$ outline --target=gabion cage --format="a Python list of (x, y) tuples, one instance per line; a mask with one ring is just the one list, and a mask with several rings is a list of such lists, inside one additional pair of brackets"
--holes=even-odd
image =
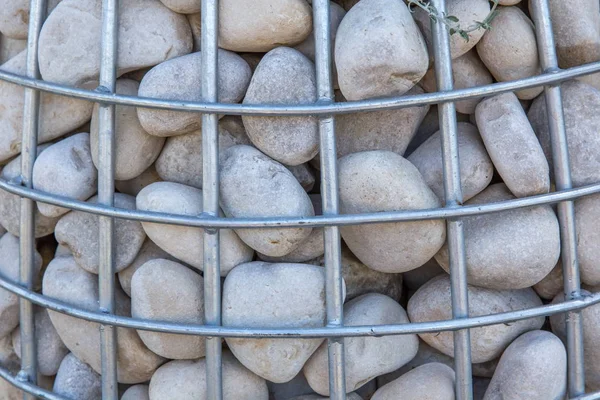
[[(548, 0), (531, 0), (531, 6), (543, 74), (529, 78), (454, 91), (448, 31), (440, 21), (432, 22), (434, 56), (438, 92), (390, 98), (338, 103), (333, 101), (329, 0), (312, 0), (313, 12), (318, 99), (316, 103), (291, 106), (226, 104), (217, 102), (218, 0), (202, 0), (202, 102), (177, 101), (115, 95), (118, 19), (118, 0), (102, 0), (102, 47), (99, 86), (93, 91), (41, 81), (38, 67), (38, 39), (46, 12), (46, 0), (31, 0), (26, 77), (0, 70), (0, 79), (25, 87), (24, 118), (22, 140), (22, 172), (19, 180), (0, 180), (0, 188), (21, 197), (20, 234), (20, 281), (15, 283), (0, 276), (0, 287), (20, 296), (21, 370), (15, 377), (8, 370), (0, 369), (0, 376), (24, 391), (26, 399), (39, 398), (57, 400), (64, 398), (37, 386), (35, 335), (33, 312), (34, 304), (62, 313), (101, 324), (102, 399), (117, 400), (116, 347), (116, 326), (206, 337), (207, 399), (222, 399), (221, 342), (222, 337), (255, 338), (328, 338), (330, 399), (345, 399), (344, 337), (375, 336), (454, 331), (456, 394), (458, 400), (472, 399), (471, 354), (469, 328), (567, 312), (568, 395), (570, 399), (587, 400), (600, 399), (600, 392), (585, 394), (584, 358), (581, 309), (600, 302), (600, 294), (586, 295), (581, 294), (574, 217), (574, 199), (600, 192), (600, 183), (573, 189), (559, 82), (600, 71), (600, 62), (562, 70), (558, 66), (554, 43)], [(344, 326), (339, 226), (346, 225), (424, 220), (445, 219), (450, 258), (453, 319), (449, 320), (398, 325)], [(335, 131), (335, 114), (395, 109), (438, 103), (443, 155), (445, 208), (346, 215), (339, 215)], [(324, 227), (327, 325), (321, 328), (299, 329), (265, 329), (221, 327), (221, 288), (219, 258), (219, 228)], [(219, 216), (218, 131), (218, 114), (286, 116), (293, 115), (313, 115), (319, 118), (323, 216), (304, 218), (223, 218)], [(455, 101), (529, 88), (545, 85), (544, 93), (548, 110), (556, 191), (547, 194), (482, 205), (462, 206)], [(565, 302), (530, 309), (469, 318), (463, 217), (552, 203), (556, 203), (560, 225)], [(204, 212), (196, 217), (113, 208), (115, 105), (166, 109), (202, 113), (203, 190)], [(204, 228), (205, 325), (198, 325), (129, 318), (115, 315), (114, 292), (114, 218), (171, 224)], [(46, 193), (32, 189), (32, 170), (36, 156), (40, 91), (89, 100), (99, 104), (99, 158), (98, 203), (92, 204)], [(44, 296), (33, 291), (34, 240), (34, 208), (37, 201), (100, 215), (99, 310), (92, 312)], [(431, 0), (438, 10), (446, 11), (446, 0)]]

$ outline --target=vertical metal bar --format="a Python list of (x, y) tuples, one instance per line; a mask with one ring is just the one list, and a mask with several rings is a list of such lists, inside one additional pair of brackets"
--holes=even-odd
[[(554, 84), (545, 87), (545, 94), (555, 178), (556, 189), (560, 191), (572, 188), (569, 156), (560, 85)], [(580, 276), (576, 245), (576, 232), (574, 206), (574, 201), (565, 201), (558, 204), (557, 208), (560, 227), (565, 300), (579, 299), (581, 295), (580, 290)], [(567, 312), (566, 324), (568, 363), (568, 385), (570, 398), (585, 394), (585, 385), (584, 354), (582, 317), (579, 311)], [(532, 0), (530, 4), (535, 25), (540, 61), (544, 73), (551, 73), (559, 70), (552, 28), (549, 5), (547, 0)]]
[[(317, 85), (318, 104), (330, 104), (333, 99), (331, 45), (330, 24), (330, 5), (329, 0), (313, 0), (313, 20), (315, 44), (315, 61)], [(327, 326), (332, 327), (338, 327), (343, 325), (343, 295), (341, 265), (341, 254), (339, 226), (324, 227)], [(320, 157), (322, 178), (321, 183), (322, 207), (324, 215), (335, 215), (339, 213), (339, 208), (335, 127), (335, 120), (333, 116), (324, 116), (319, 118), (320, 150)], [(342, 337), (328, 339), (329, 382), (330, 400), (342, 400), (346, 398), (345, 372), (345, 358), (344, 341)]]
[[(460, 207), (463, 201), (460, 177), (459, 152), (458, 146), (456, 112), (454, 103), (443, 103), (438, 105), (440, 126), (442, 137), (444, 184), (445, 192), (445, 207)], [(450, 270), (453, 318), (465, 318), (469, 316), (468, 305), (468, 292), (463, 221), (456, 219), (450, 219), (446, 221), (447, 229), (447, 238), (450, 262)], [(469, 400), (473, 399), (472, 388), (470, 333), (468, 329), (454, 331), (454, 357), (456, 377), (456, 400)], [(440, 20), (432, 23), (436, 78), (439, 91), (449, 91), (453, 89), (453, 81), (449, 37), (449, 33), (444, 25)], [(441, 12), (446, 12), (446, 0), (432, 0), (432, 4)]]
[[(24, 186), (32, 189), (32, 182), (33, 166), (37, 155), (38, 125), (40, 105), (40, 92), (34, 89), (26, 88), (24, 92), (24, 101), (21, 164), (21, 181)], [(33, 289), (34, 275), (35, 229), (35, 202), (27, 198), (21, 198), (20, 221), (20, 263), (19, 284), (31, 290)], [(20, 316), (21, 354), (21, 369), (18, 379), (27, 381), (35, 385), (37, 381), (37, 354), (35, 335), (35, 325), (33, 304), (28, 300), (19, 298)], [(40, 79), (38, 60), (39, 34), (46, 14), (46, 0), (32, 0), (30, 4), (26, 67), (26, 76), (33, 78)], [(34, 396), (24, 393), (23, 397), (25, 400), (34, 399)]]
[[(114, 206), (114, 148), (115, 126), (115, 105), (107, 104), (99, 104), (99, 150), (98, 203), (108, 206)], [(97, 90), (111, 93), (115, 92), (117, 72), (118, 22), (118, 12), (119, 4), (118, 0), (102, 0), (102, 44), (99, 86)], [(101, 312), (111, 314), (115, 313), (114, 261), (115, 257), (114, 228), (114, 218), (99, 215), (99, 304)], [(108, 325), (100, 325), (102, 369), (102, 400), (118, 400), (117, 367), (117, 354), (116, 327)]]
[[(203, 102), (218, 102), (218, 18), (219, 4), (218, 0), (201, 0), (201, 57), (202, 79), (201, 86)], [(202, 119), (203, 184), (203, 212), (214, 217), (219, 217), (219, 177), (218, 114), (203, 114)], [(205, 320), (206, 325), (221, 326), (221, 292), (220, 269), (220, 237), (218, 229), (205, 229), (203, 238), (204, 244), (204, 286)], [(222, 350), (221, 337), (207, 337), (206, 341), (207, 385), (207, 400), (221, 400), (223, 396), (222, 383)]]

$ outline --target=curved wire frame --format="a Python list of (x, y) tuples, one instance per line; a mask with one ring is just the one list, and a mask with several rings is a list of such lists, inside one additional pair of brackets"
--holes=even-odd
[[(324, 117), (346, 113), (379, 111), (450, 102), (487, 96), (539, 86), (555, 85), (561, 82), (600, 71), (600, 61), (564, 70), (547, 68), (544, 74), (523, 79), (464, 89), (389, 98), (339, 103), (328, 101), (300, 105), (234, 104), (155, 99), (116, 94), (102, 86), (93, 91), (61, 85), (0, 70), (0, 80), (16, 84), (29, 89), (87, 100), (105, 105), (119, 105), (196, 112), (207, 114), (288, 116), (293, 115), (316, 115)], [(107, 326), (115, 326), (160, 332), (204, 336), (208, 338), (232, 337), (243, 338), (329, 338), (380, 336), (455, 331), (580, 310), (600, 303), (600, 293), (585, 295), (559, 303), (528, 309), (490, 315), (396, 325), (362, 326), (341, 326), (333, 324), (318, 328), (288, 329), (268, 329), (175, 323), (166, 321), (144, 320), (84, 309), (50, 298), (0, 276), (0, 286), (22, 298), (47, 309)], [(572, 189), (568, 188), (547, 194), (493, 203), (431, 209), (345, 215), (334, 214), (304, 218), (219, 218), (208, 213), (194, 216), (121, 209), (109, 205), (84, 202), (36, 190), (17, 180), (9, 181), (0, 179), (0, 189), (24, 198), (107, 217), (204, 228), (221, 228), (336, 227), (348, 225), (439, 219), (452, 219), (574, 200), (583, 196), (600, 193), (600, 183)], [(23, 370), (15, 377), (6, 369), (0, 368), (0, 377), (29, 394), (45, 399), (66, 400), (65, 398), (45, 390), (31, 382)], [(589, 400), (600, 399), (600, 392), (571, 398), (575, 400)]]

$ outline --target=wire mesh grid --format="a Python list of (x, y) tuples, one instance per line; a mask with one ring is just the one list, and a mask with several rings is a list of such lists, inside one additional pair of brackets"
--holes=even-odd
[[(0, 277), (0, 286), (20, 296), (21, 371), (15, 376), (0, 368), (0, 376), (24, 391), (24, 398), (64, 399), (36, 385), (36, 356), (33, 304), (76, 317), (100, 323), (102, 371), (102, 398), (108, 400), (117, 399), (116, 348), (116, 327), (206, 336), (207, 399), (222, 399), (221, 337), (283, 338), (298, 337), (322, 337), (328, 340), (330, 399), (344, 399), (346, 395), (344, 372), (344, 337), (376, 336), (447, 331), (454, 331), (456, 394), (458, 400), (472, 399), (471, 354), (469, 328), (567, 312), (568, 393), (570, 399), (588, 400), (600, 399), (600, 392), (585, 395), (583, 334), (580, 310), (600, 302), (600, 294), (586, 295), (581, 294), (574, 217), (574, 199), (600, 191), (600, 183), (572, 189), (561, 95), (560, 82), (600, 70), (600, 62), (563, 70), (558, 68), (551, 23), (548, 0), (531, 0), (531, 6), (543, 74), (530, 78), (453, 91), (449, 35), (441, 21), (432, 23), (437, 93), (342, 103), (333, 102), (329, 0), (312, 0), (313, 11), (318, 99), (316, 103), (291, 106), (223, 104), (217, 100), (218, 0), (201, 0), (202, 36), (202, 102), (192, 102), (142, 98), (115, 94), (119, 0), (102, 0), (102, 48), (99, 87), (92, 91), (41, 81), (38, 66), (38, 38), (46, 13), (46, 0), (31, 0), (25, 77), (0, 70), (0, 79), (25, 87), (21, 177), (12, 181), (0, 180), (0, 188), (21, 197), (20, 256), (20, 278), (18, 283)], [(364, 326), (344, 326), (339, 227), (345, 225), (435, 219), (446, 219), (451, 271), (452, 320), (392, 325)], [(335, 114), (402, 108), (426, 104), (438, 104), (442, 137), (445, 208), (364, 214), (340, 215), (338, 207), (337, 162), (335, 140)], [(254, 329), (221, 327), (221, 289), (219, 255), (219, 228), (296, 227), (324, 227), (326, 283), (327, 325), (321, 328), (293, 329)], [(218, 114), (251, 115), (319, 115), (323, 216), (304, 218), (223, 218), (219, 217)], [(463, 206), (460, 179), (456, 113), (453, 101), (496, 94), (545, 84), (545, 97), (548, 110), (556, 191), (552, 193), (491, 204)], [(560, 226), (565, 299), (562, 303), (486, 316), (469, 317), (463, 217), (556, 202)], [(196, 217), (113, 208), (115, 109), (116, 104), (132, 106), (202, 112), (203, 174), (203, 213)], [(129, 318), (115, 315), (114, 244), (114, 218), (120, 218), (204, 228), (204, 281), (205, 325), (198, 325)], [(32, 188), (32, 171), (36, 156), (40, 91), (90, 100), (99, 103), (99, 160), (98, 203), (92, 204), (38, 191)], [(81, 309), (33, 292), (34, 238), (34, 208), (37, 201), (100, 215), (99, 308), (97, 312)], [(431, 0), (438, 10), (446, 11), (446, 0)]]

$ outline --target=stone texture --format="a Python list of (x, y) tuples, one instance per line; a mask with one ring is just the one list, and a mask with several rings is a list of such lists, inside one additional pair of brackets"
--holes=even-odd
[[(138, 119), (136, 109), (132, 107), (116, 106), (115, 131), (115, 150), (114, 154), (115, 160), (115, 180), (130, 180), (140, 175), (151, 166), (159, 155), (166, 139), (148, 134), (142, 127)], [(98, 105), (96, 104), (92, 115), (90, 137), (92, 158), (95, 166), (99, 169), (99, 158)], [(133, 80), (125, 79), (119, 79), (116, 83), (116, 93), (124, 95), (137, 96), (139, 83)]]
[(312, 14), (310, 6), (303, 0), (224, 0), (219, 3), (219, 47), (238, 52), (267, 52), (279, 46), (291, 46), (301, 43), (312, 31)]
[(600, 194), (595, 194), (575, 200), (575, 220), (577, 232), (577, 251), (582, 282), (588, 285), (593, 286), (600, 285), (600, 265), (598, 265), (598, 260), (600, 256), (600, 234), (595, 223), (600, 217)]
[(557, 265), (550, 271), (546, 277), (532, 287), (534, 288), (539, 297), (545, 300), (551, 300), (557, 295), (563, 291), (564, 285), (562, 263), (559, 258)]
[[(98, 277), (80, 268), (72, 257), (61, 257), (53, 260), (47, 268), (43, 281), (43, 294), (50, 297), (90, 311), (97, 311), (99, 294), (98, 283)], [(143, 343), (134, 329), (117, 328), (117, 376), (119, 383), (135, 384), (148, 381), (156, 369), (163, 363), (164, 359), (150, 351)], [(82, 361), (90, 365), (98, 374), (101, 370), (99, 324), (79, 319), (53, 311), (48, 311), (51, 321), (67, 348)], [(121, 291), (117, 285), (115, 295), (116, 315), (131, 317), (129, 298)]]
[[(521, 9), (514, 7), (498, 7), (496, 17), (492, 20), (490, 29), (477, 44), (477, 51), (481, 59), (496, 80), (500, 82), (516, 80), (542, 74), (538, 55), (536, 38), (533, 24)], [(543, 87), (535, 87), (515, 92), (519, 99), (532, 99), (536, 97), (543, 91)]]
[(446, 365), (438, 363), (427, 363), (408, 372), (397, 379), (381, 387), (376, 391), (371, 400), (394, 400), (398, 399), (407, 400), (436, 399), (434, 400), (454, 400), (454, 385), (455, 375), (453, 370)]
[[(323, 397), (319, 395), (315, 394), (309, 394), (307, 395), (303, 395), (294, 397), (289, 399), (290, 400), (327, 400), (330, 398), (328, 397)], [(346, 399), (349, 400), (363, 400), (363, 398), (359, 395), (355, 393), (350, 393), (346, 394)]]
[(13, 344), (12, 336), (16, 334), (14, 333), (20, 329), (18, 327), (13, 330), (13, 332), (11, 335), (7, 335), (1, 338), (0, 339), (0, 363), (3, 367), (7, 367), (14, 364), (19, 364), (19, 358), (15, 352), (16, 348)]
[[(263, 262), (253, 262), (238, 266), (227, 276), (223, 288), (223, 325), (231, 327), (292, 328), (304, 328), (325, 326), (325, 276), (323, 268), (305, 264), (271, 264)], [(274, 383), (282, 383), (290, 380), (298, 374), (309, 357), (317, 350), (323, 339), (258, 339), (226, 338), (227, 345), (239, 361), (254, 373)]]
[[(20, 220), (21, 198), (16, 195), (0, 189), (0, 223), (5, 230), (16, 236), (20, 236)], [(49, 218), (40, 213), (36, 206), (34, 207), (35, 223), (34, 235), (36, 239), (53, 233), (59, 218)], [(21, 156), (18, 156), (7, 164), (2, 170), (0, 174), (1, 178), (9, 181), (19, 179), (21, 172)], [(50, 145), (42, 145), (37, 147), (37, 156), (47, 149)]]
[(201, 13), (196, 13), (194, 14), (187, 14), (187, 18), (191, 28), (193, 40), (193, 52), (201, 51)]
[[(60, 219), (56, 226), (55, 236), (58, 243), (69, 248), (80, 267), (89, 272), (97, 274), (99, 265), (99, 216), (77, 211), (72, 211)], [(114, 240), (116, 244), (115, 253), (115, 272), (119, 272), (131, 264), (137, 255), (146, 237), (144, 230), (140, 222), (132, 220), (115, 219), (115, 227)], [(115, 192), (114, 201), (115, 207), (124, 209), (135, 210), (135, 197)], [(88, 202), (97, 203), (97, 197), (93, 196)]]
[(167, 7), (177, 13), (186, 14), (200, 13), (200, 2), (193, 0), (159, 0)]
[[(558, 220), (550, 205), (516, 209), (497, 213), (485, 214), (464, 218), (468, 282), (473, 285), (493, 289), (520, 289), (532, 286), (542, 280), (555, 266), (560, 256), (560, 233)], [(490, 203), (515, 199), (504, 184), (494, 184), (465, 204), (469, 205)], [(449, 268), (448, 248), (446, 244), (435, 257), (438, 262), (448, 273)]]
[[(463, 89), (486, 85), (493, 83), (493, 77), (479, 58), (476, 51), (474, 49), (457, 58), (453, 59), (452, 66), (454, 89)], [(458, 112), (465, 114), (473, 114), (477, 105), (481, 100), (481, 98), (474, 98), (456, 102), (455, 105)], [(437, 83), (434, 69), (430, 67), (420, 84), (426, 92), (437, 92)]]
[[(19, 261), (20, 247), (18, 238), (9, 233), (5, 233), (0, 239), (0, 275), (5, 278), (15, 283), (19, 281), (20, 262)], [(10, 335), (11, 331), (19, 325), (19, 297), (15, 294), (5, 289), (0, 288), (0, 338)], [(35, 281), (39, 280), (40, 271), (42, 263), (41, 255), (35, 250), (33, 259), (34, 265), (34, 269), (33, 274)]]
[[(295, 249), (291, 252), (281, 257), (272, 257), (259, 253), (258, 256), (261, 260), (274, 263), (282, 262), (303, 263), (318, 258), (324, 254), (324, 237), (323, 228), (313, 228), (309, 236)], [(315, 211), (315, 215), (322, 215), (322, 209), (321, 204), (322, 200), (320, 195), (309, 195), (312, 204)]]
[[(45, 143), (60, 137), (82, 125), (91, 118), (93, 104), (82, 100), (45, 93), (40, 94), (40, 109), (38, 143)], [(19, 86), (0, 81), (0, 122), (0, 162), (7, 160), (21, 152), (21, 139), (23, 119), (25, 89)], [(0, 66), (1, 70), (21, 75), (26, 75), (26, 51), (24, 50)]]
[[(472, 26), (478, 21), (482, 21), (490, 14), (490, 5), (488, 1), (484, 0), (450, 0), (447, 4), (447, 15), (451, 15), (457, 17), (460, 25), (463, 29)], [(486, 34), (486, 30), (480, 28), (468, 33), (469, 40), (466, 40), (458, 34), (454, 34), (450, 36), (450, 50), (452, 59), (455, 59), (465, 54), (474, 47), (482, 38)], [(423, 10), (418, 7), (414, 6), (414, 18), (425, 38), (431, 59), (433, 59), (433, 41), (429, 15)]]
[[(220, 200), (223, 211), (229, 217), (306, 217), (314, 215), (314, 210), (309, 197), (290, 171), (282, 165), (250, 146), (239, 145), (231, 147), (222, 154), (220, 169)], [(269, 256), (278, 257), (288, 254), (298, 247), (311, 234), (312, 228), (286, 228), (276, 229), (257, 228), (255, 229), (239, 229), (235, 231), (245, 243), (257, 251)]]
[[(149, 400), (175, 399), (180, 400), (207, 400), (206, 393), (206, 360), (203, 358), (196, 361), (186, 360), (180, 360), (172, 361), (160, 367), (152, 377), (149, 389)], [(267, 384), (264, 380), (245, 368), (227, 349), (222, 352), (223, 365), (222, 369), (223, 385), (223, 400), (268, 400)]]
[[(100, 70), (102, 1), (98, 0), (63, 0), (46, 20), (40, 34), (39, 57), (41, 74), (44, 80), (77, 86), (86, 84), (90, 86), (97, 82)], [(119, 4), (119, 18), (117, 75), (155, 65), (169, 59), (187, 54), (192, 50), (192, 39), (190, 27), (185, 16), (173, 12), (157, 0), (130, 0)]]
[(338, 28), (335, 46), (335, 59), (340, 90), (348, 100), (361, 100), (374, 97), (399, 96), (406, 92), (418, 82), (426, 73), (429, 62), (425, 41), (405, 3), (393, 0), (361, 0), (347, 13)]
[[(596, 391), (600, 390), (600, 348), (598, 344), (600, 340), (600, 305), (596, 304), (583, 309), (581, 313), (583, 328), (584, 363), (585, 369), (586, 385), (587, 391)], [(553, 332), (566, 344), (566, 326), (564, 314), (557, 314), (550, 317), (550, 321)], [(551, 302), (555, 304), (564, 301), (564, 294), (560, 293)], [(581, 291), (582, 296), (588, 296), (592, 294), (586, 290)], [(596, 291), (600, 288), (595, 288)]]
[(567, 357), (565, 348), (559, 338), (547, 331), (531, 331), (520, 336), (511, 343), (501, 357), (498, 366), (485, 394), (484, 400), (514, 400), (526, 398), (533, 400), (562, 399), (566, 395), (567, 367)]
[(147, 169), (138, 176), (134, 178), (129, 180), (115, 181), (115, 187), (119, 192), (133, 196), (137, 196), (138, 193), (145, 187), (153, 183), (163, 181), (157, 172), (154, 164)]
[(126, 268), (118, 273), (118, 277), (121, 287), (126, 294), (131, 297), (131, 281), (135, 272), (147, 262), (152, 260), (161, 259), (165, 260), (176, 261), (173, 257), (159, 247), (150, 239), (146, 239), (134, 261)]
[[(402, 296), (403, 286), (403, 275), (396, 273), (386, 273), (377, 271), (369, 268), (365, 265), (342, 243), (341, 259), (342, 275), (346, 285), (346, 299), (351, 300), (366, 293), (379, 293), (387, 296), (399, 302)], [(323, 256), (309, 262), (313, 264), (325, 266), (325, 261)]]
[(542, 148), (517, 97), (512, 93), (506, 93), (484, 99), (477, 107), (475, 114), (479, 131), (487, 151), (503, 181), (514, 195), (518, 197), (525, 197), (540, 194), (548, 193), (550, 186), (549, 167)]
[[(314, 103), (317, 99), (315, 66), (307, 57), (297, 50), (285, 47), (278, 47), (265, 55), (260, 62), (255, 71), (243, 102), (245, 104), (297, 104)], [(249, 138), (256, 147), (270, 157), (286, 165), (297, 165), (309, 161), (317, 154), (319, 145), (318, 122), (317, 117), (307, 117), (299, 116), (289, 117), (267, 116), (244, 116), (242, 118)]]
[[(568, 147), (570, 159), (572, 181), (575, 187), (600, 182), (600, 158), (596, 156), (600, 151), (600, 136), (596, 134), (600, 129), (600, 114), (596, 111), (600, 105), (600, 92), (592, 87), (576, 81), (570, 81), (561, 85), (562, 99)], [(550, 171), (553, 171), (553, 166), (546, 105), (544, 96), (540, 96), (533, 103), (528, 113), (528, 117), (539, 139), (550, 166)]]
[[(370, 151), (351, 154), (339, 159), (340, 208), (343, 214), (349, 214), (433, 208), (440, 206), (439, 200), (427, 185), (420, 173), (411, 163), (397, 154), (387, 151)], [(440, 219), (429, 221), (401, 222), (386, 224), (374, 224), (340, 227), (341, 234), (351, 251), (368, 267), (381, 272), (392, 273), (404, 272), (419, 267), (432, 257), (443, 244), (445, 239), (445, 225)]]
[[(430, 106), (421, 106), (391, 110), (336, 115), (336, 143), (338, 158), (357, 152), (373, 150), (388, 150), (403, 156), (409, 144), (428, 111)], [(424, 92), (420, 87), (415, 86), (407, 92), (407, 95), (416, 95)]]
[[(191, 323), (202, 324), (204, 313), (204, 281), (201, 276), (184, 266), (175, 262), (163, 259), (149, 260), (136, 271), (131, 282), (131, 298), (132, 316), (135, 318), (183, 323)], [(156, 354), (169, 359), (195, 359), (205, 356), (205, 340), (203, 336), (181, 335), (138, 330), (138, 334), (146, 346)]]
[[(52, 376), (57, 374), (62, 360), (69, 352), (59, 336), (51, 321), (47, 310), (42, 308), (37, 308), (34, 315), (35, 321), (35, 335), (37, 350), (37, 363), (38, 373), (47, 376)], [(12, 335), (12, 342), (16, 355), (21, 358), (21, 340), (20, 330), (16, 329)]]
[[(418, 346), (418, 337), (414, 335), (403, 335), (399, 336), (367, 337), (346, 338), (345, 343), (345, 354), (346, 366), (345, 373), (346, 391), (351, 392), (359, 388), (369, 381), (380, 375), (394, 371), (409, 361), (416, 355)], [(380, 294), (373, 293), (363, 295), (352, 300), (344, 305), (344, 326), (381, 325), (392, 325), (410, 323), (405, 311), (395, 300)], [(303, 371), (311, 387), (318, 393), (322, 395), (329, 395), (328, 350), (328, 346), (325, 341), (305, 364)]]
[[(201, 79), (203, 75), (201, 64), (201, 53), (198, 52), (164, 62), (153, 68), (146, 74), (140, 84), (139, 91), (139, 96), (172, 100), (195, 101), (201, 101)], [(218, 93), (219, 101), (223, 103), (237, 103), (243, 98), (251, 78), (251, 72), (247, 63), (237, 54), (224, 50), (218, 50)], [(179, 111), (138, 108), (137, 113), (142, 127), (151, 135), (168, 137), (195, 131), (201, 128), (202, 114)]]
[[(493, 178), (493, 165), (486, 151), (476, 126), (462, 122), (457, 124), (458, 132), (458, 148), (460, 156), (460, 170), (463, 201), (470, 199), (486, 188)], [(441, 131), (438, 131), (417, 148), (407, 159), (418, 169), (426, 182), (439, 199), (445, 199), (444, 188)]]
[(120, 400), (150, 400), (149, 393), (149, 385), (135, 385), (128, 388), (123, 394)]
[(99, 400), (102, 396), (102, 391), (101, 376), (97, 373), (87, 364), (76, 357), (73, 353), (69, 353), (62, 361), (54, 383), (53, 392), (66, 398), (81, 400)]
[[(179, 183), (201, 189), (203, 176), (202, 130), (198, 130), (193, 132), (168, 138), (162, 151), (155, 164), (157, 173), (162, 180)], [(219, 151), (222, 152), (233, 145), (242, 144), (250, 144), (250, 140), (244, 135), (236, 135), (231, 133), (219, 124)]]
[[(472, 363), (480, 363), (496, 359), (512, 341), (521, 334), (531, 330), (540, 329), (544, 322), (544, 316), (530, 319), (517, 321), (509, 324), (500, 324), (470, 329), (471, 335)], [(513, 311), (541, 306), (542, 302), (531, 288), (516, 290), (493, 290), (468, 285), (469, 313), (470, 317)], [(450, 276), (440, 276), (433, 279), (419, 289), (409, 301), (407, 309), (411, 322), (422, 322), (452, 319), (450, 287)], [(439, 333), (429, 333), (419, 335), (426, 343), (447, 355), (453, 356), (454, 348), (452, 332), (447, 331)]]
[(27, 40), (15, 39), (10, 38), (0, 33), (0, 64), (2, 64), (14, 57), (23, 51), (27, 46)]
[[(157, 182), (143, 189), (136, 198), (137, 208), (144, 211), (163, 212), (193, 216), (198, 216), (203, 212), (202, 191), (192, 187), (170, 182)], [(157, 245), (172, 256), (186, 263), (199, 270), (203, 270), (204, 258), (203, 240), (204, 230), (200, 228), (144, 222), (142, 226), (149, 238)], [(236, 234), (233, 230), (223, 228), (220, 232), (220, 257), (221, 275), (225, 276), (232, 269), (239, 264), (252, 260), (253, 252)]]
[[(8, 38), (23, 40), (28, 38), (28, 31), (30, 8), (30, 1), (26, 0), (2, 0), (0, 3), (0, 32)], [(61, 0), (49, 0), (47, 3), (47, 8), (49, 14)]]
[[(33, 188), (45, 192), (84, 201), (96, 193), (97, 189), (97, 179), (98, 173), (93, 163), (90, 148), (90, 135), (86, 133), (77, 133), (50, 146), (38, 156), (33, 167)], [(41, 214), (51, 218), (58, 217), (67, 213), (69, 209), (49, 204), (38, 202), (37, 207)]]

